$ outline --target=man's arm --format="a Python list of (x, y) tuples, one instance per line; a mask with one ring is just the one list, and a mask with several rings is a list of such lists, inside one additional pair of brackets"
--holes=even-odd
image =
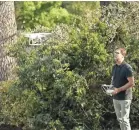
[(119, 89), (119, 92), (127, 90), (129, 88), (134, 86), (135, 85), (134, 82), (134, 77), (128, 77), (127, 80), (128, 78), (128, 83), (123, 86), (117, 89)]
[(122, 91), (124, 91), (131, 87), (133, 87), (135, 85), (134, 82), (134, 77), (129, 77), (127, 78), (128, 82), (129, 83), (127, 83), (123, 86), (119, 88), (115, 88), (113, 94), (114, 95)]

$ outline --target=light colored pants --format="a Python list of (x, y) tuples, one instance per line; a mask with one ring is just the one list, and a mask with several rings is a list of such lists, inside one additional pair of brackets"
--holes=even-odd
[(130, 110), (131, 100), (117, 100), (113, 99), (113, 102), (115, 111), (117, 118), (117, 119), (119, 122), (121, 130), (131, 130), (130, 121), (129, 123), (129, 118)]

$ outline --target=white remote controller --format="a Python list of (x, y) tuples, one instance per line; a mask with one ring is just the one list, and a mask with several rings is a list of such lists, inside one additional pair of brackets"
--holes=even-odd
[(113, 91), (114, 93), (114, 90), (109, 90), (111, 89), (107, 90), (106, 91), (107, 94), (112, 94)]

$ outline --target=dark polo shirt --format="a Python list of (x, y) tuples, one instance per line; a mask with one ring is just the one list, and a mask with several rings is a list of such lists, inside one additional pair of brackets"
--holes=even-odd
[[(119, 88), (123, 86), (127, 83), (128, 83), (128, 82), (127, 78), (130, 77), (134, 76), (133, 75), (132, 67), (128, 64), (128, 63), (124, 62), (120, 65), (115, 64), (112, 69), (112, 78), (113, 76), (112, 85), (113, 83), (114, 87)], [(128, 100), (132, 99), (132, 88), (130, 88), (126, 90), (118, 93), (119, 94), (114, 95), (113, 98), (117, 100)]]

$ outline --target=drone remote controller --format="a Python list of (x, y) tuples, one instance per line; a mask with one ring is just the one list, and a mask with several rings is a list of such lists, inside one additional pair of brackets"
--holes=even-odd
[(109, 85), (103, 84), (101, 87), (104, 93), (106, 93), (108, 95), (112, 96), (113, 91), (114, 93), (113, 85)]

